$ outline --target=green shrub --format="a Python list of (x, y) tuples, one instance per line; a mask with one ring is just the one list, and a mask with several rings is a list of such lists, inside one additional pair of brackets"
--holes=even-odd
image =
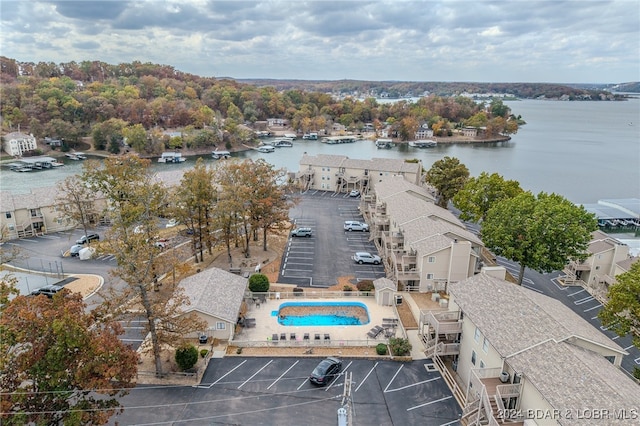
[(356, 284), (357, 289), (360, 291), (369, 292), (374, 290), (374, 284), (372, 280), (362, 280)]
[(236, 350), (237, 355), (238, 354), (241, 354), (243, 349), (242, 347), (238, 347)]
[(270, 285), (269, 280), (267, 276), (263, 274), (258, 273), (250, 276), (249, 281), (249, 290), (253, 292), (268, 292)]
[(203, 358), (205, 358), (207, 355), (209, 351), (207, 350), (209, 349), (201, 349), (200, 352), (200, 356)]
[(410, 344), (408, 339), (398, 338), (394, 338), (389, 339), (389, 344), (392, 354), (396, 356), (403, 356), (409, 354), (413, 346)]
[(353, 291), (353, 287), (352, 289), (351, 285), (344, 285), (343, 290), (348, 292)]
[(198, 359), (198, 350), (194, 345), (190, 344), (185, 344), (176, 349), (175, 360), (181, 370), (185, 371), (193, 367), (196, 363)]
[(635, 366), (632, 374), (636, 379), (640, 380), (640, 368), (636, 367)]
[(376, 353), (379, 355), (386, 355), (387, 353), (387, 348), (386, 344), (382, 343), (380, 343), (376, 345)]

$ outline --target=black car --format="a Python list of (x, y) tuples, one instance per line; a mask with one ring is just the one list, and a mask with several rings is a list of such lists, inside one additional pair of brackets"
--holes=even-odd
[(32, 290), (31, 295), (44, 295), (50, 298), (51, 298), (57, 293), (62, 290), (63, 290), (64, 287), (56, 285), (47, 285), (33, 291)]
[(99, 241), (100, 238), (98, 234), (92, 233), (93, 234), (84, 235), (79, 239), (76, 242), (76, 244), (81, 245), (83, 245), (94, 240)]
[(339, 359), (332, 357), (328, 357), (319, 363), (317, 367), (313, 371), (309, 379), (311, 383), (324, 386), (331, 381), (334, 377), (338, 376), (340, 372), (342, 367), (342, 363)]

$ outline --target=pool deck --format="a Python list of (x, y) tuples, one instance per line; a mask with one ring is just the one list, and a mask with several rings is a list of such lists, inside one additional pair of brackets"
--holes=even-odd
[[(255, 319), (255, 327), (241, 329), (235, 336), (234, 341), (261, 343), (271, 345), (287, 346), (322, 345), (348, 346), (365, 345), (374, 346), (378, 343), (382, 343), (388, 341), (382, 333), (374, 340), (366, 334), (375, 326), (383, 324), (383, 318), (396, 318), (393, 306), (381, 306), (377, 304), (374, 298), (368, 298), (348, 297), (350, 298), (326, 299), (271, 299), (258, 305), (254, 304), (249, 305), (246, 317)], [(360, 302), (367, 306), (370, 320), (368, 324), (362, 325), (336, 326), (287, 326), (279, 324), (277, 316), (271, 313), (278, 310), (281, 304), (287, 302)], [(281, 333), (286, 333), (286, 341), (280, 341), (276, 343), (271, 340), (273, 334), (281, 335)], [(396, 332), (396, 337), (403, 337), (399, 325)], [(304, 333), (309, 333), (309, 342), (303, 340)], [(295, 333), (295, 340), (290, 339), (291, 333)], [(325, 340), (325, 335), (329, 335), (329, 340)], [(314, 339), (316, 335), (320, 336), (319, 340)]]

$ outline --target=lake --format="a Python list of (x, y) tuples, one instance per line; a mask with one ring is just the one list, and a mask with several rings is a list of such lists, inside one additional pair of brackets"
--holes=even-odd
[[(420, 158), (426, 170), (436, 161), (446, 156), (455, 157), (468, 167), (473, 177), (483, 172), (498, 173), (507, 179), (517, 180), (523, 188), (535, 192), (555, 192), (577, 203), (593, 203), (606, 198), (640, 198), (640, 98), (623, 102), (571, 102), (534, 100), (506, 101), (514, 114), (521, 115), (526, 122), (508, 143), (439, 145), (435, 148), (419, 149), (404, 145), (390, 149), (377, 149), (372, 141), (359, 141), (351, 144), (329, 145), (314, 141), (296, 140), (292, 148), (279, 148), (273, 153), (246, 152), (233, 155), (242, 158), (263, 158), (278, 168), (297, 171), (302, 154), (337, 154), (359, 159), (382, 158)], [(26, 193), (32, 187), (52, 185), (68, 176), (81, 171), (82, 162), (65, 160), (66, 165), (57, 169), (30, 173), (14, 173), (3, 167), (0, 173), (0, 189)], [(186, 162), (179, 164), (153, 164), (155, 170), (191, 167), (195, 164), (195, 158), (189, 158)], [(206, 156), (206, 161), (214, 164), (216, 160)]]

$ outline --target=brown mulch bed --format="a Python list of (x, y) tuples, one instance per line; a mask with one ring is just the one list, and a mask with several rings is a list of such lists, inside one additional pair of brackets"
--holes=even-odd
[(418, 324), (410, 308), (406, 302), (401, 304), (397, 305), (397, 310), (401, 321), (405, 329), (418, 329)]

